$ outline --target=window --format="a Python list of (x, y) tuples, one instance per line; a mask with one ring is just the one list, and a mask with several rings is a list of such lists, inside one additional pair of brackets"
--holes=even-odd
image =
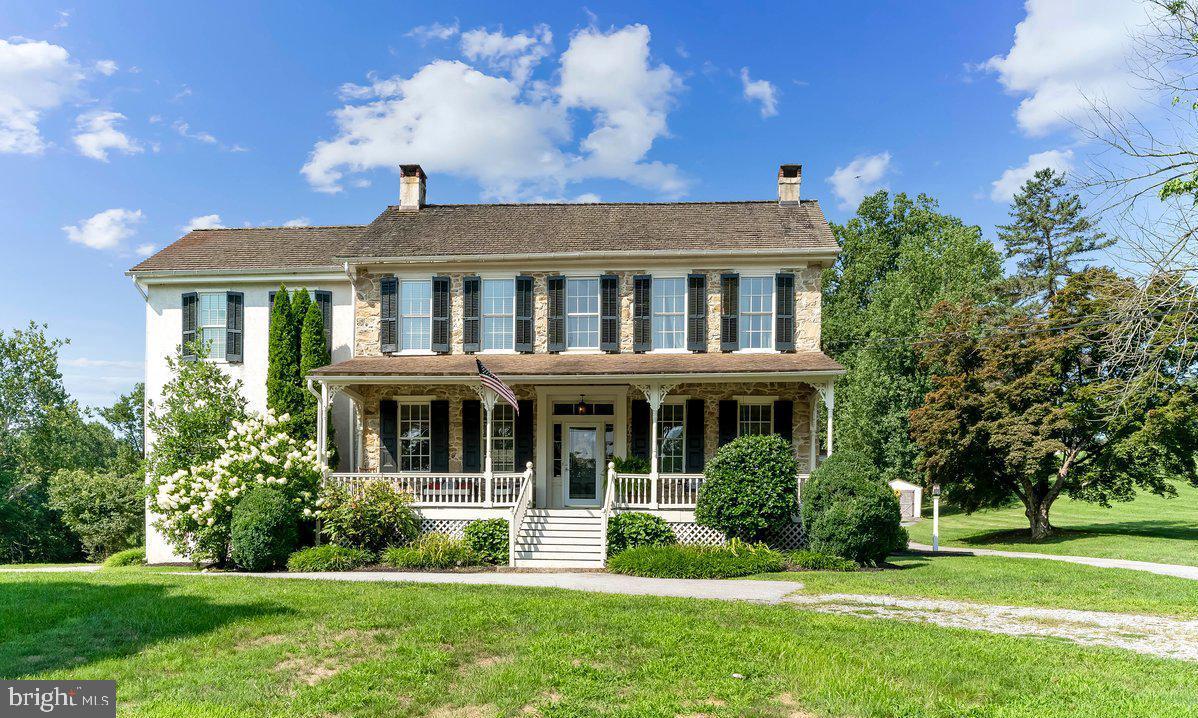
[(685, 448), (684, 425), (685, 406), (681, 404), (661, 404), (658, 413), (658, 449), (659, 473), (680, 473), (685, 471)]
[(755, 435), (769, 435), (773, 433), (772, 404), (741, 403), (739, 407), (739, 419), (738, 436)]
[(567, 348), (598, 349), (599, 343), (599, 280), (595, 278), (569, 278), (566, 283), (566, 314)]
[(766, 349), (773, 347), (773, 329), (774, 279), (770, 277), (741, 277), (739, 282), (740, 332), (742, 349)]
[(685, 346), (686, 312), (686, 290), (684, 278), (655, 278), (652, 287), (652, 345), (654, 349), (680, 349)]
[(431, 280), (405, 280), (400, 282), (400, 322), (401, 350), (429, 350), (431, 345), (432, 294)]
[(400, 403), (398, 407), (398, 431), (399, 471), (428, 472), (431, 467), (431, 432), (430, 409), (429, 404), (408, 404)]
[(198, 340), (207, 347), (210, 359), (224, 360), (226, 356), (226, 327), (228, 298), (225, 292), (219, 293), (204, 293), (199, 295), (198, 322)]
[[(492, 470), (496, 472), (515, 472), (515, 413), (510, 405), (503, 403), (496, 403), (492, 413)], [(485, 431), (485, 409), (483, 418)]]
[(483, 279), (482, 284), (481, 320), (482, 324), (482, 350), (509, 350), (513, 349), (515, 292), (514, 281), (510, 279)]

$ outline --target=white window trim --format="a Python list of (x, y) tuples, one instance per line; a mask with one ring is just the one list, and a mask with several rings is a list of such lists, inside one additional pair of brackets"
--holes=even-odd
[[(516, 332), (516, 304), (518, 300), (516, 294), (516, 274), (500, 274), (480, 272), (475, 275), (479, 277), (479, 342), (480, 350), (476, 353), (483, 354), (514, 354), (519, 353), (514, 349)], [(481, 348), (484, 341), (484, 328), (486, 315), (483, 311), (483, 302), (485, 298), (485, 284), (488, 280), (492, 281), (499, 280), (508, 280), (512, 287), (512, 294), (513, 300), (511, 317), (512, 331), (512, 343), (510, 348), (486, 349)]]
[[(396, 427), (397, 431), (396, 442), (397, 455), (395, 458), (397, 471), (401, 473), (415, 473), (422, 474), (431, 472), (432, 444), (432, 433), (431, 398), (425, 399), (409, 396), (396, 399)], [(399, 465), (403, 454), (402, 447), (403, 438), (400, 429), (400, 407), (405, 405), (426, 407), (428, 416), (429, 434), (428, 438), (429, 446), (429, 456), (430, 468), (426, 471), (412, 470), (404, 471)]]
[[(196, 334), (198, 339), (203, 336), (203, 326), (200, 322), (200, 317), (201, 311), (200, 307), (203, 296), (214, 295), (224, 297), (227, 303), (228, 291), (200, 291), (196, 292), (197, 297), (196, 304)], [(206, 360), (214, 364), (227, 364), (231, 363), (227, 359), (228, 349), (226, 345), (224, 354), (220, 357), (216, 358), (209, 356)], [(228, 321), (227, 310), (224, 328), (227, 334)], [(243, 332), (243, 343), (244, 341), (244, 330)]]
[[(780, 353), (776, 348), (776, 338), (773, 334), (776, 330), (776, 300), (777, 286), (775, 273), (760, 274), (760, 270), (753, 270), (738, 274), (738, 312), (737, 316), (738, 330), (738, 349), (733, 353)], [(740, 282), (746, 278), (756, 279), (763, 278), (769, 279), (770, 285), (770, 301), (769, 324), (771, 328), (771, 341), (769, 347), (747, 348), (743, 346), (744, 335), (743, 304), (740, 300)]]
[[(770, 408), (769, 429), (772, 431), (776, 418), (774, 415), (774, 409), (772, 401), (742, 401), (738, 398), (737, 415), (737, 437), (746, 436), (747, 434), (742, 433), (742, 426), (744, 422), (741, 416), (741, 409), (746, 406), (767, 406)], [(745, 397), (752, 399), (760, 399), (763, 397)]]
[(683, 279), (683, 309), (682, 313), (683, 323), (683, 339), (682, 346), (677, 348), (657, 348), (654, 340), (653, 321), (657, 314), (652, 305), (653, 294), (651, 290), (650, 323), (651, 343), (655, 345), (646, 353), (657, 354), (676, 354), (693, 353), (687, 346), (687, 333), (689, 318), (687, 300), (688, 302), (688, 290), (686, 282), (689, 273), (670, 273), (666, 274), (651, 274), (651, 287), (657, 279)]
[(397, 275), (398, 282), (396, 295), (397, 309), (397, 341), (401, 347), (403, 343), (403, 325), (405, 316), (403, 312), (403, 283), (408, 282), (422, 282), (428, 284), (430, 296), (428, 323), (429, 348), (402, 349), (394, 353), (400, 355), (418, 356), (435, 355), (431, 348), (432, 340), (433, 301), (432, 275)]
[(682, 471), (676, 472), (668, 472), (662, 471), (660, 464), (662, 457), (662, 448), (664, 441), (660, 434), (661, 415), (659, 410), (657, 424), (653, 427), (658, 439), (658, 456), (659, 466), (657, 467), (659, 472), (668, 475), (686, 474), (686, 469), (687, 409), (685, 401), (689, 397), (679, 395), (668, 397), (660, 406), (682, 406), (682, 420), (681, 424), (682, 432), (681, 440), (682, 450)]
[[(496, 468), (494, 472), (510, 473), (514, 473), (518, 470), (515, 464), (516, 441), (517, 443), (516, 431), (518, 422), (518, 418), (513, 409), (513, 415), (511, 420), (513, 431), (512, 435), (513, 467), (510, 471), (504, 471)], [(487, 415), (486, 408), (480, 405), (480, 432), (483, 445), (481, 449), (482, 453), (480, 459), (485, 460), (486, 425)], [(492, 435), (492, 460), (494, 463), (495, 443), (500, 437)], [(501, 402), (497, 402), (494, 410), (498, 410), (501, 405), (507, 406)], [(497, 418), (493, 418), (494, 426), (497, 426), (501, 420)]]
[[(602, 289), (599, 274), (581, 274), (579, 275), (566, 275), (563, 290), (563, 315), (566, 346), (564, 353), (582, 353), (595, 354), (604, 353), (600, 350), (602, 330)], [(597, 321), (596, 342), (594, 346), (580, 347), (570, 347), (569, 342), (569, 320), (571, 315), (569, 311), (569, 285), (571, 280), (595, 280), (595, 289), (596, 311), (594, 315)], [(593, 316), (588, 312), (587, 314), (576, 314), (573, 316)]]

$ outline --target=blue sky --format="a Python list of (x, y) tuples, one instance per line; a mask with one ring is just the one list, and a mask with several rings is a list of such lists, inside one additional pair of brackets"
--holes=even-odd
[(1085, 89), (1120, 99), (1128, 1), (1081, 2), (761, 3), (755, 8), (727, 2), (645, 3), (328, 3), (0, 3), (0, 240), (5, 250), (0, 328), (45, 321), (53, 334), (72, 339), (62, 358), (69, 389), (86, 404), (106, 403), (140, 376), (144, 325), (143, 301), (123, 273), (144, 253), (175, 240), (187, 225), (365, 224), (398, 195), (395, 164), (420, 161), (429, 173), (431, 202), (772, 198), (778, 163), (804, 164), (803, 196), (819, 198), (830, 220), (843, 221), (860, 195), (878, 187), (929, 195), (988, 234), (1005, 218), (1008, 190), (1038, 165), (1078, 166), (1088, 151), (1067, 122)]

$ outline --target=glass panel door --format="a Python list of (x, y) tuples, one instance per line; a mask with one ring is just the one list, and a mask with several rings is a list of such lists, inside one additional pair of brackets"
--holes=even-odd
[(599, 426), (566, 426), (566, 466), (567, 502), (573, 504), (597, 504), (601, 499), (599, 473), (601, 466), (599, 459)]

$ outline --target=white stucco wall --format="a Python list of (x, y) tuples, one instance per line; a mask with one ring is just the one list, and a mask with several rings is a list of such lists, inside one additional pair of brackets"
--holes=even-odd
[[(189, 283), (151, 284), (147, 285), (145, 382), (147, 402), (158, 402), (164, 385), (171, 379), (165, 359), (175, 353), (181, 341), (182, 327), (181, 297), (184, 292), (212, 292), (239, 291), (244, 293), (244, 361), (239, 364), (220, 363), (223, 370), (242, 382), (244, 395), (251, 411), (263, 411), (266, 407), (266, 381), (268, 350), (269, 292), (278, 289), (279, 280), (245, 281), (240, 278)], [(337, 362), (351, 358), (353, 349), (354, 313), (352, 292), (348, 280), (338, 281), (325, 278), (308, 280), (296, 277), (285, 280), (289, 289), (327, 290), (332, 292), (333, 305), (332, 316), (332, 361)], [(338, 452), (343, 461), (349, 461), (352, 432), (352, 405), (347, 397), (339, 396), (334, 401), (332, 419)], [(184, 561), (153, 526), (154, 516), (147, 510), (147, 561), (153, 563)], [(152, 448), (154, 436), (147, 428), (146, 445)]]

